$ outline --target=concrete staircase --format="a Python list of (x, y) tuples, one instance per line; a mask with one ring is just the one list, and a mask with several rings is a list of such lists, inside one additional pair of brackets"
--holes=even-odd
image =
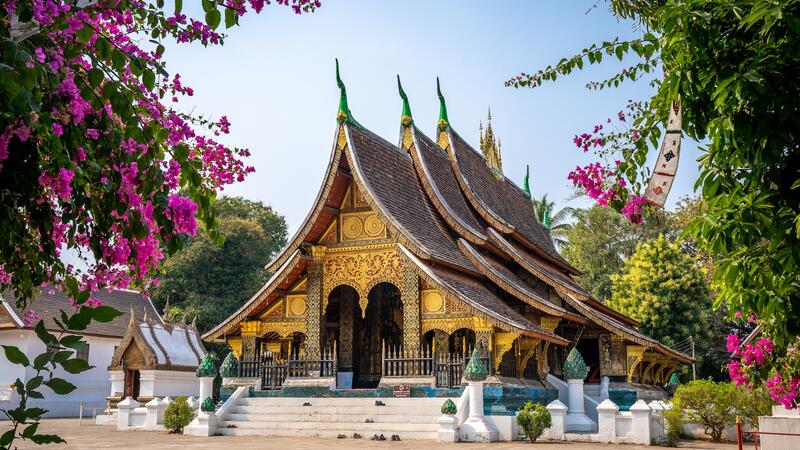
[[(335, 398), (244, 397), (239, 399), (222, 418), (216, 431), (225, 435), (253, 435), (335, 438), (343, 434), (348, 439), (352, 439), (354, 433), (359, 433), (364, 440), (382, 434), (389, 440), (396, 433), (402, 440), (425, 439), (436, 440), (441, 406), (445, 399), (440, 398)], [(386, 406), (375, 406), (376, 401), (382, 401)], [(308, 402), (312, 406), (302, 406)]]

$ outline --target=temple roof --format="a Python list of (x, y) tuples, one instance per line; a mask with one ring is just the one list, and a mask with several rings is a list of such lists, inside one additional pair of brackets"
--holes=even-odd
[[(237, 333), (240, 322), (256, 316), (287, 291), (302, 275), (310, 258), (308, 247), (317, 244), (336, 218), (349, 185), (354, 186), (385, 227), (405, 263), (414, 268), (420, 277), (447, 297), (456, 300), (478, 317), (502, 330), (536, 337), (561, 345), (569, 343), (563, 337), (543, 329), (521, 314), (524, 303), (544, 313), (583, 325), (592, 323), (626, 339), (682, 361), (688, 358), (637, 331), (635, 321), (597, 301), (571, 277), (580, 273), (558, 254), (547, 228), (538, 221), (529, 195), (488, 164), (486, 160), (451, 128), (440, 91), (439, 137), (435, 142), (415, 127), (407, 97), (398, 83), (403, 105), (399, 145), (393, 145), (354, 120), (337, 71), (341, 94), (336, 133), (328, 168), (317, 197), (306, 220), (289, 243), (266, 268), (275, 273), (262, 289), (225, 321), (204, 335), (204, 339), (211, 340)], [(545, 285), (552, 287), (565, 304), (556, 304), (548, 295)], [(532, 277), (543, 282), (535, 288), (528, 282)]]

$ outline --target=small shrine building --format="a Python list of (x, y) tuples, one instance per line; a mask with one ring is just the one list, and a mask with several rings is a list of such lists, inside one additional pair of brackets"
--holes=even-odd
[(437, 84), (441, 112), (431, 138), (417, 128), (407, 98), (398, 82), (403, 105), (397, 145), (388, 142), (357, 122), (348, 106), (345, 87), (339, 78), (337, 64), (337, 80), (341, 91), (336, 130), (327, 170), (313, 206), (294, 237), (266, 268), (273, 277), (241, 308), (202, 337), (209, 342), (227, 342), (242, 363), (273, 358), (324, 362), (333, 360), (339, 388), (374, 388), (397, 369), (388, 362), (417, 361), (415, 376), (437, 370), (424, 362), (439, 355), (463, 355), (476, 346), (486, 352), (491, 372), (501, 382), (539, 382), (548, 374), (560, 375), (567, 352), (576, 346), (591, 369), (586, 381), (597, 383), (603, 375), (615, 382), (663, 386), (679, 365), (693, 360), (636, 330), (637, 322), (598, 301), (572, 278), (580, 273), (558, 254), (548, 230), (535, 216), (529, 193), (504, 176), (490, 118), (478, 152), (458, 133), (448, 117), (445, 101)]

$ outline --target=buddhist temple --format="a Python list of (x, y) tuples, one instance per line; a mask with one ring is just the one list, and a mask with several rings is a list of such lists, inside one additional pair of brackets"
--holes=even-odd
[[(427, 379), (436, 388), (460, 387), (465, 354), (478, 347), (485, 356), (492, 383), (550, 387), (549, 377), (563, 378), (562, 368), (567, 354), (574, 348), (580, 352), (589, 370), (585, 383), (598, 383), (605, 376), (613, 383), (653, 389), (662, 388), (678, 366), (693, 360), (638, 331), (636, 322), (598, 301), (572, 278), (580, 273), (557, 252), (547, 228), (537, 221), (529, 194), (503, 175), (500, 149), (489, 117), (478, 151), (456, 131), (437, 80), (440, 114), (430, 137), (417, 128), (408, 99), (397, 77), (402, 106), (397, 144), (390, 143), (361, 124), (350, 109), (336, 63), (340, 100), (328, 167), (314, 204), (294, 237), (266, 268), (273, 276), (243, 307), (203, 336), (207, 342), (228, 343), (240, 362), (241, 377), (261, 378), (263, 389), (279, 388), (286, 378), (330, 377), (335, 389), (368, 388), (397, 384), (393, 379)], [(269, 381), (264, 367), (279, 366), (286, 360), (310, 362), (304, 372), (282, 372), (277, 381)]]

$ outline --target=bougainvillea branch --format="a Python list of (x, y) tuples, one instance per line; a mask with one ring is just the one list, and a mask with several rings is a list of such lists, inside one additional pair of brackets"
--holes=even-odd
[[(216, 194), (230, 184), (241, 181), (254, 169), (243, 162), (250, 152), (222, 144), (217, 138), (231, 131), (227, 117), (212, 119), (180, 111), (180, 99), (194, 94), (177, 74), (169, 75), (164, 58), (167, 42), (221, 45), (225, 38), (219, 27), (232, 28), (247, 11), (261, 12), (269, 0), (201, 0), (204, 17), (197, 19), (183, 13), (181, 0), (166, 8), (163, 0), (103, 0), (95, 1), (49, 0), (10, 0), (0, 4), (0, 215), (0, 290), (12, 289), (23, 309), (42, 287), (67, 291), (73, 299), (60, 323), (67, 330), (85, 320), (112, 320), (91, 292), (133, 286), (146, 289), (153, 281), (150, 276), (162, 258), (179, 250), (188, 236), (194, 236), (201, 221), (217, 240), (213, 205)], [(312, 0), (275, 0), (296, 14), (314, 11), (320, 3)], [(34, 410), (26, 417), (24, 401), (36, 391), (25, 388), (18, 391), (23, 407), (12, 419), (15, 424), (38, 419), (42, 412)], [(1, 435), (0, 445), (8, 447), (15, 438), (34, 439), (35, 430)], [(80, 322), (68, 319), (83, 310), (96, 311), (95, 316), (84, 312)], [(36, 311), (28, 308), (24, 316), (35, 324)], [(81, 264), (65, 264), (65, 255)]]

